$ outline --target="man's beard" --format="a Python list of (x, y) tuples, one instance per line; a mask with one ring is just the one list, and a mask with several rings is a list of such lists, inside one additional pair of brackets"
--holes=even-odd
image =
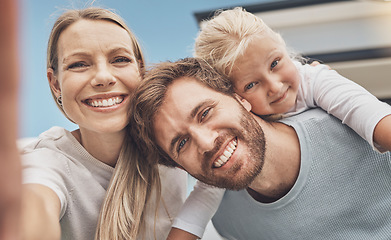
[[(248, 187), (255, 178), (261, 171), (264, 163), (265, 143), (265, 137), (262, 129), (258, 123), (249, 112), (242, 108), (241, 113), (242, 113), (240, 121), (241, 129), (228, 129), (227, 133), (217, 138), (216, 140), (214, 149), (204, 154), (204, 158), (202, 160), (202, 166), (203, 174), (192, 175), (201, 181), (211, 185), (232, 190), (240, 190)], [(217, 168), (210, 168), (210, 163), (211, 159), (221, 148), (222, 144), (227, 137), (233, 137), (236, 136), (239, 143), (247, 145), (248, 151), (244, 159), (237, 159), (233, 166), (223, 173)], [(221, 172), (216, 172), (215, 170), (219, 171)]]

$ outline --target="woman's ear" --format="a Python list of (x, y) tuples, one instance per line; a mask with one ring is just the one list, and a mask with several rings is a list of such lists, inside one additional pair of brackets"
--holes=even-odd
[(52, 68), (48, 68), (47, 71), (47, 76), (49, 83), (50, 87), (54, 94), (57, 98), (61, 95), (61, 90), (60, 85), (57, 78), (54, 73), (54, 70)]
[(245, 99), (239, 95), (235, 93), (234, 94), (235, 98), (239, 101), (246, 110), (250, 112), (252, 108), (251, 104)]

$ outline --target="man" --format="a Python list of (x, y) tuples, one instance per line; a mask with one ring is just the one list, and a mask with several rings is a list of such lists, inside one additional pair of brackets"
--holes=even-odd
[(149, 159), (160, 158), (163, 164), (181, 167), (203, 182), (228, 189), (213, 219), (213, 223), (220, 234), (227, 239), (389, 239), (391, 235), (391, 159), (390, 153), (381, 154), (373, 150), (362, 138), (335, 118), (318, 109), (312, 110), (279, 122), (268, 123), (250, 113), (251, 106), (245, 101), (234, 97), (230, 86), (212, 69), (202, 61), (195, 59), (187, 59), (174, 63), (163, 63), (150, 72), (136, 94), (132, 123), (133, 131), (138, 132), (140, 137), (139, 147), (144, 150)]

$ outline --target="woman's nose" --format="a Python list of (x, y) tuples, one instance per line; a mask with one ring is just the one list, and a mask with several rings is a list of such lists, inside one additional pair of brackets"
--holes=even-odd
[(98, 65), (97, 68), (96, 74), (92, 81), (92, 85), (95, 87), (105, 87), (113, 85), (115, 85), (116, 81), (116, 79), (112, 73), (111, 72), (108, 66), (105, 65), (107, 64), (100, 64), (102, 65)]

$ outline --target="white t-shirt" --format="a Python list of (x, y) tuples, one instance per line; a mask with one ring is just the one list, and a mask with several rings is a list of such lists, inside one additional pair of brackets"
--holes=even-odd
[[(23, 169), (23, 183), (26, 184), (30, 183), (39, 184), (46, 186), (53, 190), (57, 195), (61, 203), (60, 223), (61, 227), (61, 239), (80, 240), (94, 239), (95, 232), (99, 214), (114, 168), (101, 162), (89, 154), (70, 132), (60, 127), (54, 127), (43, 133), (36, 139), (21, 149)], [(158, 221), (156, 227), (156, 236), (167, 236), (171, 226), (171, 221), (176, 215), (186, 196), (186, 188), (187, 174), (183, 171), (179, 169), (169, 168), (161, 166), (160, 170), (162, 185), (162, 196), (164, 203), (159, 205), (158, 216)], [(151, 211), (146, 217), (147, 229), (147, 234), (153, 234), (155, 212)]]
[[(338, 118), (355, 131), (371, 145), (375, 149), (381, 152), (384, 151), (374, 144), (373, 139), (374, 128), (380, 120), (386, 116), (391, 114), (391, 106), (386, 103), (380, 101), (361, 86), (351, 81), (340, 75), (335, 70), (329, 70), (327, 66), (323, 65), (314, 66), (304, 65), (298, 62), (294, 62), (299, 72), (301, 79), (299, 86), (297, 100), (295, 106), (286, 113), (282, 115), (284, 118), (298, 114), (312, 108), (320, 107), (332, 115)], [(187, 199), (173, 226), (189, 232), (201, 238), (207, 224), (216, 211), (223, 196), (225, 190), (219, 188), (211, 187), (198, 181), (193, 191)]]

